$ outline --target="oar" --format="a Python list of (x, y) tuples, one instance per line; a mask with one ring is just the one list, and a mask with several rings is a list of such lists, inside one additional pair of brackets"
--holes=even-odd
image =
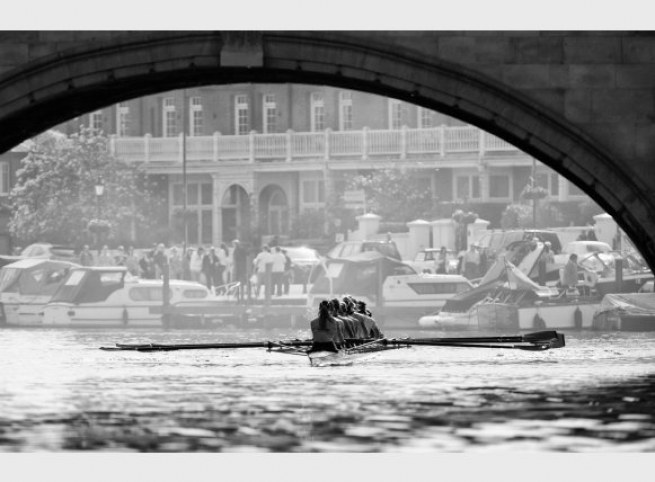
[(146, 351), (166, 351), (192, 349), (225, 349), (248, 348), (266, 348), (270, 349), (282, 346), (297, 346), (299, 347), (312, 345), (312, 341), (302, 340), (290, 340), (275, 342), (270, 341), (252, 342), (213, 343), (199, 344), (156, 344), (152, 343), (146, 344), (121, 344), (117, 343), (115, 347), (101, 347), (102, 350), (108, 351), (123, 350)]
[(484, 348), (507, 349), (514, 349), (530, 351), (543, 351), (552, 348), (557, 348), (561, 346), (554, 346), (549, 344), (523, 345), (497, 345), (487, 344), (467, 343), (445, 342), (418, 340), (407, 340), (400, 339), (396, 340), (390, 340), (387, 342), (399, 345), (416, 345), (431, 346), (454, 347)]
[[(564, 335), (553, 331), (542, 331), (519, 336), (468, 337), (452, 338), (423, 338), (413, 339), (409, 338), (395, 339), (363, 340), (359, 341), (398, 345), (451, 346), (479, 348), (499, 348), (529, 350), (537, 351), (552, 348), (559, 348), (565, 346), (565, 340)], [(116, 347), (101, 347), (102, 350), (110, 351), (119, 350), (150, 351), (166, 351), (190, 349), (225, 349), (248, 348), (265, 348), (270, 349), (282, 347), (307, 347), (312, 346), (312, 340), (301, 340), (297, 340), (245, 342), (217, 343), (189, 344), (116, 344)], [(498, 343), (529, 343), (529, 345), (498, 345)]]
[(561, 338), (562, 344), (564, 341), (563, 335), (554, 331), (541, 331), (515, 336), (498, 336), (476, 337), (437, 338), (421, 338), (417, 340), (441, 342), (447, 343), (449, 342), (462, 343), (518, 343), (522, 342), (535, 343), (549, 342), (552, 340), (557, 340)]
[[(388, 341), (391, 343), (413, 345), (436, 346), (454, 346), (463, 347), (516, 349), (538, 351), (553, 348), (560, 348), (565, 346), (565, 339), (564, 335), (553, 331), (542, 331), (519, 336), (477, 337), (445, 338), (393, 339)], [(526, 345), (498, 345), (493, 343), (530, 343)]]

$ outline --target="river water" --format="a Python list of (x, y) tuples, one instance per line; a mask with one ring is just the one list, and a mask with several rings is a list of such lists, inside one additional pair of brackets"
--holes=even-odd
[[(72, 330), (68, 329), (0, 329), (0, 452), (130, 451), (139, 452), (286, 452), (493, 452), (514, 450), (544, 452), (655, 452), (655, 333), (567, 333), (567, 347), (543, 352), (465, 348), (419, 347), (381, 352), (350, 366), (310, 367), (305, 358), (253, 349), (158, 352), (103, 351), (98, 348), (120, 342), (188, 343), (306, 338), (308, 331), (237, 330)], [(438, 336), (433, 332), (412, 332), (410, 336)]]

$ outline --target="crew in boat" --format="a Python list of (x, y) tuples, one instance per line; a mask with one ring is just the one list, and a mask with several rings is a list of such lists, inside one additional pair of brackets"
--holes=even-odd
[(351, 321), (354, 331), (354, 338), (357, 340), (364, 340), (369, 338), (369, 334), (363, 320), (355, 314), (355, 304), (353, 299), (348, 296), (344, 296), (343, 301), (340, 305), (343, 313), (342, 317), (343, 317)]
[(331, 316), (342, 324), (344, 329), (344, 335), (346, 339), (352, 339), (356, 338), (356, 331), (353, 320), (344, 317), (342, 311), (341, 302), (336, 298), (329, 301), (329, 308)]
[(345, 346), (345, 341), (344, 326), (342, 322), (331, 315), (331, 302), (324, 300), (319, 304), (318, 317), (311, 321), (310, 325), (312, 333), (312, 346), (309, 351), (311, 352), (320, 351), (332, 351), (336, 352), (341, 348)]
[(362, 321), (365, 327), (367, 334), (367, 338), (380, 339), (385, 337), (372, 317), (371, 313), (366, 307), (366, 303), (363, 301), (356, 301), (357, 308), (355, 312), (355, 316), (359, 317)]

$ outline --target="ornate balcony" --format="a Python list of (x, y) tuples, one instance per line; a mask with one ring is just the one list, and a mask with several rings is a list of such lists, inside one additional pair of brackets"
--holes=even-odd
[[(471, 154), (481, 157), (493, 152), (520, 153), (516, 147), (476, 127), (442, 127), (422, 129), (376, 130), (365, 128), (359, 131), (344, 131), (296, 132), (290, 131), (278, 134), (260, 134), (253, 131), (248, 135), (223, 135), (216, 133), (211, 136), (186, 137), (186, 157), (188, 161), (199, 161), (286, 162), (290, 162), (314, 159), (347, 160), (386, 158), (406, 159), (438, 156), (443, 159), (450, 154)], [(128, 161), (153, 163), (183, 161), (183, 137), (156, 138), (146, 135), (142, 137), (110, 137), (110, 149), (114, 154)]]

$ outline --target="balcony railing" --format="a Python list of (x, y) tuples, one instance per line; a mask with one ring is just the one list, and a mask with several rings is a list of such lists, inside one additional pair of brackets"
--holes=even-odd
[[(223, 135), (216, 133), (212, 136), (186, 137), (186, 157), (188, 161), (236, 161), (259, 162), (276, 161), (291, 162), (310, 158), (333, 159), (364, 159), (394, 156), (402, 159), (432, 155), (443, 157), (452, 153), (476, 153), (481, 156), (493, 151), (519, 151), (516, 147), (476, 127), (442, 127), (419, 129), (404, 128), (397, 130), (374, 130), (366, 128), (360, 131), (343, 131), (297, 132), (289, 131), (277, 134), (260, 134), (253, 131), (248, 135)], [(183, 137), (156, 138), (146, 135), (142, 137), (110, 137), (110, 149), (115, 155), (128, 161), (155, 162), (164, 161), (181, 161), (183, 157)]]

